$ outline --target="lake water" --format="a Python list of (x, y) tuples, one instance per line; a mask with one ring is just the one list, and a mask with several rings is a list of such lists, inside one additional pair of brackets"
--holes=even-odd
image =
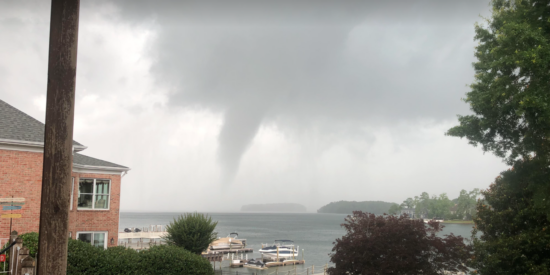
[[(218, 222), (216, 229), (219, 237), (225, 237), (231, 232), (238, 232), (240, 238), (247, 240), (247, 247), (254, 249), (254, 253), (249, 253), (248, 258), (258, 258), (262, 255), (257, 252), (261, 247), (261, 243), (271, 243), (277, 239), (291, 239), (299, 246), (300, 254), (298, 258), (302, 258), (302, 249), (304, 249), (304, 258), (307, 263), (303, 266), (297, 266), (298, 269), (315, 265), (317, 274), (317, 267), (330, 263), (328, 255), (331, 251), (334, 241), (346, 233), (340, 225), (344, 222), (345, 214), (328, 214), (306, 213), (295, 214), (281, 213), (209, 213), (213, 220)], [(151, 225), (166, 225), (181, 213), (120, 213), (120, 231), (128, 227), (147, 227)], [(456, 224), (446, 224), (440, 235), (451, 234), (460, 235), (466, 238), (471, 236), (472, 225)], [(239, 273), (256, 272), (246, 268), (239, 268)], [(293, 267), (279, 267), (281, 273)], [(230, 262), (225, 261), (222, 266), (225, 271)], [(271, 267), (267, 272), (273, 272)], [(234, 271), (238, 269), (230, 269)]]

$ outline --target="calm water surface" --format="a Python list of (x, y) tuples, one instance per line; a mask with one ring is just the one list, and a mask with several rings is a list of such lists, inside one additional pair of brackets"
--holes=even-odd
[[(318, 267), (328, 263), (330, 264), (328, 255), (331, 251), (334, 240), (342, 236), (346, 231), (339, 225), (344, 222), (345, 214), (328, 214), (306, 213), (295, 214), (281, 213), (208, 213), (218, 224), (216, 230), (219, 237), (225, 237), (231, 232), (238, 232), (240, 238), (247, 239), (247, 247), (254, 248), (254, 253), (249, 253), (248, 258), (258, 258), (262, 255), (257, 252), (262, 243), (271, 243), (276, 239), (288, 239), (293, 240), (300, 250), (299, 258), (302, 259), (302, 249), (304, 249), (304, 258), (307, 263), (303, 266), (297, 266), (298, 269), (314, 265)], [(159, 225), (166, 225), (181, 213), (120, 213), (120, 231), (128, 227), (147, 227), (152, 224)], [(471, 234), (472, 225), (454, 224), (446, 224), (440, 235), (453, 234), (469, 238)], [(252, 270), (244, 268), (230, 270), (245, 273)], [(283, 272), (291, 267), (280, 267), (278, 271)], [(225, 261), (222, 267), (228, 266), (229, 262)], [(266, 272), (273, 272), (271, 268)]]

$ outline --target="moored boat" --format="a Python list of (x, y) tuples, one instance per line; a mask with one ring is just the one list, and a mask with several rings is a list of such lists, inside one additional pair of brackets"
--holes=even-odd
[(247, 240), (242, 239), (238, 239), (238, 235), (236, 232), (232, 232), (228, 236), (224, 238), (220, 238), (214, 241), (210, 244), (210, 250), (217, 250), (236, 249), (240, 249), (245, 247), (246, 241)]
[(298, 248), (300, 247), (295, 247), (293, 240), (275, 240), (274, 244), (270, 245), (262, 244), (263, 248), (258, 251), (262, 254), (262, 258), (266, 258), (277, 261), (290, 259), (297, 258), (298, 254)]

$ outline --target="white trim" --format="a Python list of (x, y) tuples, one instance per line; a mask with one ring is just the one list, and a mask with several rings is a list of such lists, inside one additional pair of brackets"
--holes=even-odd
[[(112, 197), (111, 192), (112, 185), (112, 181), (111, 179), (97, 178), (89, 178), (83, 177), (85, 178), (79, 178), (79, 183), (80, 185), (80, 180), (93, 180), (93, 184), (92, 203), (92, 208), (81, 208), (77, 206), (77, 210), (84, 211), (109, 211), (110, 209), (110, 202)], [(96, 190), (96, 181), (98, 180), (108, 180), (109, 182), (109, 192), (108, 196), (109, 198), (107, 201), (107, 208), (96, 209), (95, 206), (95, 196), (97, 195)], [(77, 189), (79, 193), (78, 197), (80, 197), (80, 188)], [(88, 194), (90, 193), (86, 193), (84, 194)]]
[(74, 198), (74, 183), (75, 179), (76, 178), (72, 177), (72, 185), (71, 189), (70, 204), (70, 208), (71, 212), (73, 210)]
[(23, 151), (28, 152), (43, 153), (43, 147), (37, 147), (24, 145), (12, 144), (6, 144), (0, 143), (0, 150), (4, 150)]
[(104, 249), (106, 249), (108, 245), (109, 241), (108, 236), (108, 231), (77, 231), (76, 234), (76, 240), (79, 240), (78, 237), (81, 234), (92, 234), (91, 243), (92, 247), (94, 245), (93, 242), (93, 234), (96, 233), (104, 233), (105, 235), (104, 241), (105, 239), (104, 245)]
[[(36, 152), (43, 152), (44, 143), (42, 142), (37, 142), (18, 140), (4, 139), (0, 139), (0, 149), (13, 150), (25, 151)], [(74, 151), (74, 152), (78, 152), (87, 149), (87, 147), (82, 145), (73, 145)]]
[(77, 173), (81, 173), (102, 174), (110, 174), (121, 175), (121, 174), (130, 170), (130, 168), (115, 167), (97, 166), (85, 165), (73, 163), (73, 172)]

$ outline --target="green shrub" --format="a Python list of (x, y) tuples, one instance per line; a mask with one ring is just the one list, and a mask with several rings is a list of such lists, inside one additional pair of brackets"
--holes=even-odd
[(200, 256), (185, 250), (182, 248), (174, 246), (161, 245), (152, 247), (139, 253), (141, 259), (140, 270), (141, 274), (192, 274), (201, 275), (214, 274), (214, 270), (208, 260)]
[(32, 258), (36, 257), (36, 253), (38, 252), (38, 233), (36, 232), (29, 232), (31, 233), (26, 233), (19, 236), (22, 240), (23, 242), (23, 246), (29, 249), (29, 254)]
[(76, 240), (70, 239), (68, 245), (67, 268), (67, 275), (78, 274), (103, 274), (105, 267), (109, 265), (105, 263), (109, 260), (105, 256), (104, 249), (97, 247), (91, 245), (91, 244)]
[[(205, 275), (214, 274), (214, 270), (207, 259), (179, 247), (162, 245), (151, 247), (150, 249), (139, 252), (123, 247), (110, 247), (106, 249), (93, 246), (91, 244), (77, 240), (69, 239), (68, 247), (67, 270), (67, 275), (86, 275), (90, 274), (113, 275), (137, 275), (160, 274)], [(25, 233), (20, 236), (23, 240), (23, 246), (29, 248), (31, 257), (35, 257), (38, 247), (38, 233)], [(0, 263), (0, 268), (4, 267)]]
[(196, 254), (200, 254), (207, 249), (212, 242), (217, 239), (217, 234), (214, 230), (218, 222), (213, 222), (211, 217), (198, 213), (187, 213), (173, 220), (166, 228), (167, 234), (164, 238), (167, 244), (181, 247)]
[(117, 246), (119, 247), (110, 247), (104, 251), (105, 256), (107, 261), (105, 273), (100, 274), (141, 274), (139, 265), (143, 260), (140, 253), (133, 249)]

